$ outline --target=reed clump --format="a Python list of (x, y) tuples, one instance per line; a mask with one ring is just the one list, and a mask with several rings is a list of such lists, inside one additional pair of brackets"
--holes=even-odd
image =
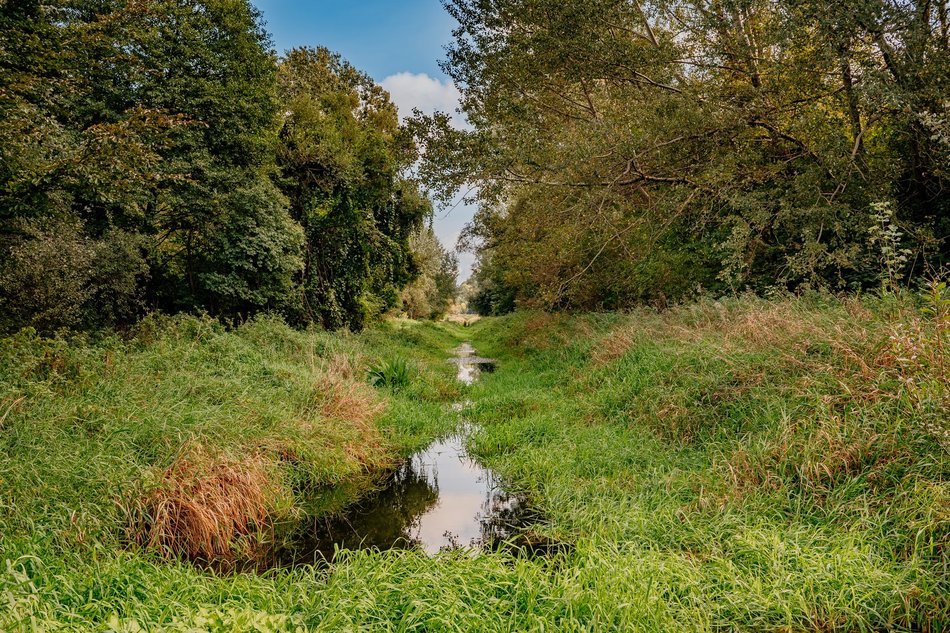
[(154, 485), (138, 499), (135, 505), (137, 518), (133, 531), (133, 540), (143, 547), (167, 557), (182, 557), (194, 562), (231, 565), (240, 560), (250, 560), (260, 557), (272, 541), (278, 499), (286, 497), (263, 455), (253, 454), (238, 458), (212, 453), (197, 443), (188, 447), (166, 468), (159, 474)]

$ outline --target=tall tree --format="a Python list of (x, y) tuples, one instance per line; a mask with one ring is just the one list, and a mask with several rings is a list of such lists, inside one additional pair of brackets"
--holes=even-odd
[(409, 238), (431, 212), (430, 204), (403, 174), (415, 157), (415, 145), (399, 125), (397, 112), (387, 93), (367, 76), (325, 49), (294, 49), (280, 62), (279, 87), (283, 117), (278, 158), (281, 169), (281, 186), (290, 201), (293, 217), (305, 228), (306, 248), (300, 319), (317, 321), (328, 327), (362, 328), (367, 319), (397, 305), (400, 290), (417, 273), (411, 259)]
[(875, 280), (868, 240), (872, 201), (895, 200), (919, 270), (925, 258), (936, 265), (947, 256), (946, 170), (941, 168), (942, 147), (932, 129), (946, 119), (948, 70), (945, 3), (813, 3), (805, 1), (725, 0), (677, 3), (612, 0), (566, 3), (549, 0), (450, 0), (446, 7), (459, 22), (445, 67), (463, 92), (463, 107), (475, 130), (469, 133), (449, 129), (446, 117), (419, 117), (414, 126), (428, 141), (422, 173), (430, 185), (450, 191), (466, 183), (477, 185), (483, 209), (469, 233), (491, 254), (491, 265), (523, 297), (550, 306), (616, 307), (646, 299), (659, 302), (702, 286), (829, 284), (836, 287), (860, 286)]
[[(0, 150), (4, 155), (0, 201), (0, 231), (8, 247), (3, 265), (18, 279), (43, 280), (42, 274), (26, 274), (16, 267), (44, 259), (25, 255), (32, 246), (46, 253), (39, 237), (79, 232), (75, 239), (100, 242), (99, 253), (115, 238), (114, 257), (131, 257), (124, 269), (142, 271), (145, 258), (150, 263), (136, 283), (121, 285), (140, 293), (147, 278), (148, 304), (167, 309), (201, 309), (228, 316), (283, 307), (301, 263), (302, 233), (287, 213), (287, 203), (272, 183), (277, 126), (276, 63), (258, 14), (246, 0), (161, 0), (149, 3), (124, 0), (61, 0), (51, 3), (5, 3), (0, 9), (3, 26), (0, 55)], [(102, 313), (95, 304), (105, 295), (98, 294), (86, 312), (94, 316)], [(51, 227), (54, 220), (70, 226), (69, 232)], [(92, 280), (74, 279), (83, 288)], [(70, 266), (79, 274), (88, 267)]]
[(401, 292), (402, 310), (411, 318), (438, 318), (445, 314), (457, 294), (456, 281), (458, 270), (458, 264), (455, 254), (446, 250), (440, 243), (431, 226), (426, 226), (411, 236), (410, 245), (414, 266), (418, 273), (416, 278)]

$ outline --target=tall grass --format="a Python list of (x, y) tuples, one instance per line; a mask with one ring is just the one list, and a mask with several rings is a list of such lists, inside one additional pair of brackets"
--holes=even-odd
[[(676, 604), (686, 628), (769, 630), (946, 630), (950, 622), (950, 459), (943, 439), (949, 418), (946, 320), (913, 298), (848, 299), (818, 296), (768, 301), (753, 298), (697, 303), (660, 313), (640, 311), (618, 320), (612, 316), (562, 318), (522, 315), (477, 326), (478, 340), (517, 340), (522, 353), (503, 359), (505, 370), (485, 379), (474, 392), (474, 415), (482, 430), (474, 440), (476, 454), (531, 492), (547, 513), (553, 535), (627, 552), (654, 552), (668, 569), (688, 569), (693, 583), (662, 599), (668, 607)], [(689, 610), (699, 605), (705, 615), (701, 619)]]
[[(266, 320), (228, 333), (203, 321), (186, 320), (137, 334), (129, 341), (40, 341), (25, 334), (4, 346), (0, 483), (0, 559), (0, 630), (309, 630), (940, 631), (950, 629), (950, 459), (942, 438), (947, 415), (947, 322), (922, 302), (907, 298), (842, 299), (816, 296), (767, 301), (750, 297), (702, 302), (662, 312), (565, 316), (528, 313), (481, 321), (470, 328), (396, 321), (362, 336), (298, 333)], [(265, 494), (268, 513), (314, 511), (299, 495), (310, 484), (315, 492), (346, 490), (366, 469), (393, 459), (461, 420), (447, 404), (462, 397), (445, 358), (462, 336), (473, 337), (480, 354), (499, 359), (499, 368), (465, 390), (473, 453), (531, 496), (544, 515), (536, 531), (576, 546), (551, 559), (517, 559), (503, 552), (428, 557), (418, 552), (352, 552), (328, 570), (314, 568), (221, 575), (126, 544), (124, 500), (183, 476), (200, 494), (209, 481), (234, 468), (280, 483), (285, 494)], [(372, 390), (365, 382), (365, 367), (399, 356), (413, 363), (413, 379), (401, 390)]]
[[(0, 441), (4, 456), (0, 468), (5, 503), (0, 518), (3, 539), (29, 536), (61, 551), (92, 543), (115, 548), (134, 541), (167, 554), (203, 558), (230, 557), (239, 539), (273, 539), (275, 525), (296, 519), (302, 506), (327, 488), (367, 478), (440, 429), (441, 394), (452, 389), (449, 370), (422, 375), (413, 408), (386, 413), (388, 403), (363, 381), (363, 370), (380, 344), (393, 346), (377, 334), (360, 337), (293, 331), (278, 321), (261, 319), (230, 332), (209, 320), (183, 317), (147, 320), (125, 340), (112, 335), (93, 342), (82, 337), (47, 340), (25, 332), (4, 341), (0, 366), (0, 407), (5, 413)], [(435, 350), (450, 340), (435, 334)]]

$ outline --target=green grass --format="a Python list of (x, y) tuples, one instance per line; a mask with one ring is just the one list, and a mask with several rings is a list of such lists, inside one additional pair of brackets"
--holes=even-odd
[[(396, 320), (359, 336), (294, 332), (273, 321), (259, 321), (228, 332), (202, 320), (184, 319), (140, 332), (129, 341), (42, 341), (23, 335), (5, 342), (0, 409), (3, 462), (0, 466), (0, 560), (0, 630), (436, 630), (853, 631), (950, 629), (950, 459), (946, 439), (948, 412), (946, 323), (908, 300), (809, 298), (770, 301), (748, 298), (694, 304), (659, 313), (556, 316), (529, 313), (482, 321), (470, 328)], [(366, 469), (410, 451), (458, 421), (447, 405), (462, 398), (473, 402), (465, 414), (478, 426), (470, 445), (477, 456), (531, 496), (546, 516), (538, 531), (576, 545), (570, 553), (551, 560), (513, 558), (505, 553), (428, 557), (416, 552), (353, 552), (331, 568), (220, 575), (127, 546), (123, 503), (190, 440), (236, 454), (250, 446), (293, 445), (302, 458), (278, 481), (306, 479), (330, 501), (315, 504), (295, 486), (279, 511), (326, 511), (358, 493)], [(340, 357), (365, 381), (364, 368), (406, 358), (410, 380), (401, 390), (378, 389), (386, 409), (366, 426), (350, 415), (327, 420), (314, 391), (329, 371), (343, 372)], [(446, 356), (463, 337), (470, 337), (480, 355), (499, 359), (499, 367), (469, 388), (454, 384)], [(343, 450), (366, 437), (375, 438), (379, 451)]]
[(340, 505), (338, 489), (359, 488), (371, 483), (373, 473), (426, 442), (450, 423), (443, 406), (457, 391), (450, 369), (428, 362), (402, 394), (375, 394), (358, 367), (375, 362), (381, 354), (413, 353), (421, 357), (436, 357), (455, 340), (438, 326), (427, 326), (414, 344), (403, 342), (401, 332), (384, 328), (361, 336), (295, 332), (277, 321), (257, 320), (231, 332), (206, 319), (147, 320), (129, 340), (40, 339), (26, 332), (4, 341), (0, 387), (0, 415), (6, 413), (0, 437), (0, 526), (4, 546), (26, 538), (45, 554), (67, 552), (86, 545), (116, 549), (125, 545), (137, 500), (179, 456), (196, 450), (213, 461), (237, 461), (258, 455), (271, 475), (269, 510), (278, 525), (292, 523), (302, 508)]
[(399, 357), (389, 360), (384, 360), (370, 367), (367, 373), (370, 384), (377, 387), (389, 387), (398, 391), (408, 386), (412, 380), (412, 373), (408, 361), (403, 358)]

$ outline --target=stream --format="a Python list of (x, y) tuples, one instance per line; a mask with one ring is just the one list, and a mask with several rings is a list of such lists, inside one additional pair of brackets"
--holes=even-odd
[[(526, 534), (525, 528), (539, 518), (524, 496), (507, 490), (497, 475), (471, 457), (465, 449), (465, 443), (473, 428), (462, 421), (458, 431), (436, 440), (411, 456), (385, 480), (379, 488), (345, 509), (341, 514), (317, 518), (295, 549), (294, 564), (331, 561), (336, 549), (372, 549), (419, 548), (432, 555), (444, 550), (467, 548), (473, 551), (483, 548), (496, 548)], [(470, 386), (482, 371), (493, 371), (494, 360), (477, 357), (470, 343), (462, 343), (448, 361), (457, 365), (457, 379)], [(468, 403), (460, 402), (451, 407), (462, 416)], [(539, 545), (533, 541), (523, 546), (533, 552)]]

